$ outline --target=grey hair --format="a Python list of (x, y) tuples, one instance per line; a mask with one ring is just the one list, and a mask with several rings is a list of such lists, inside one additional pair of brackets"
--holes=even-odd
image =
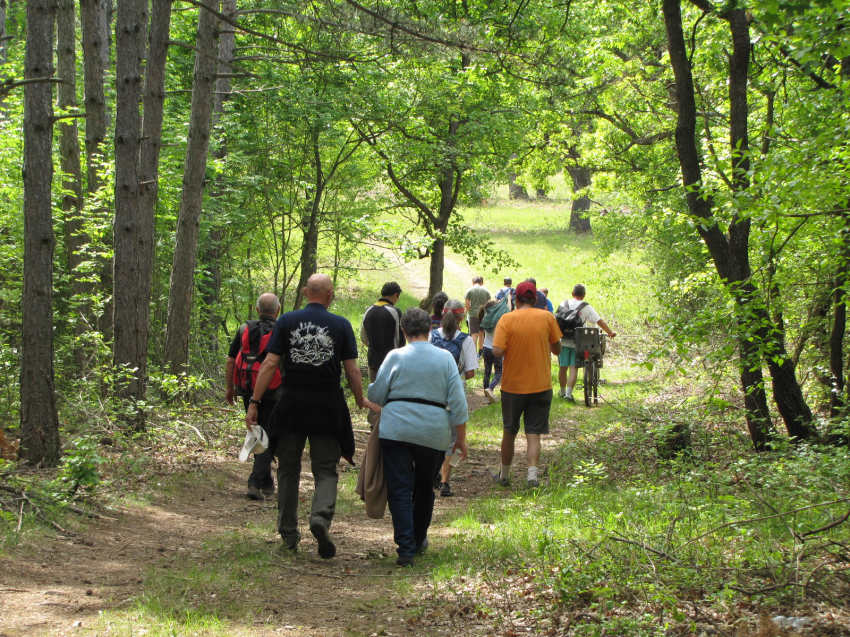
[(573, 289), (572, 293), (574, 297), (583, 298), (586, 294), (586, 287), (581, 284), (576, 284)]
[(411, 307), (405, 311), (401, 319), (401, 326), (403, 330), (408, 337), (416, 337), (430, 333), (431, 321), (429, 314), (424, 310), (418, 307)]
[(273, 315), (277, 313), (281, 306), (279, 298), (274, 293), (264, 293), (258, 298), (256, 306), (259, 313), (266, 315)]

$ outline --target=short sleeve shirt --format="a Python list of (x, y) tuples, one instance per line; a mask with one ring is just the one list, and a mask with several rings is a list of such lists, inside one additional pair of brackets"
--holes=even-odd
[(504, 349), (506, 353), (503, 364), (502, 390), (510, 393), (525, 394), (541, 392), (552, 389), (551, 370), (551, 356), (550, 345), (558, 342), (561, 337), (561, 331), (553, 315), (547, 311), (533, 308), (515, 311), (504, 315), (497, 324), (492, 346)]
[[(472, 338), (467, 335), (463, 338), (462, 344), (463, 364), (462, 373), (478, 369), (478, 361), (475, 343)], [(446, 336), (444, 331), (441, 326), (438, 330), (439, 335), (445, 340)], [(461, 338), (462, 332), (458, 331), (455, 335), (455, 340)], [(429, 342), (432, 342), (432, 336), (429, 336)]]
[(303, 309), (289, 312), (281, 316), (278, 320), (268, 346), (268, 351), (282, 357), (285, 373), (305, 374), (340, 379), (342, 372), (342, 360), (357, 359), (358, 353), (357, 345), (351, 323), (345, 318), (331, 313), (320, 303), (310, 303)]
[(474, 285), (467, 290), (464, 299), (470, 301), (470, 316), (476, 317), (481, 306), (483, 305), (492, 298), (488, 290), (480, 285)]
[[(588, 304), (578, 312), (586, 326), (595, 325), (601, 318), (592, 306)], [(572, 298), (570, 298), (561, 303), (561, 307), (567, 307), (571, 310), (578, 308), (583, 301)], [(573, 339), (562, 338), (561, 343), (563, 347), (575, 347), (575, 343)]]

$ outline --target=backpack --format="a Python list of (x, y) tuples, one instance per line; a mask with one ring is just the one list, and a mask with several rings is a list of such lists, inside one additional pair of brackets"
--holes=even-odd
[(496, 300), (500, 300), (509, 296), (511, 301), (511, 307), (515, 307), (515, 299), (516, 289), (512, 287), (503, 287), (496, 293), (495, 298)]
[(439, 329), (436, 329), (431, 332), (431, 344), (435, 346), (450, 352), (454, 358), (457, 364), (459, 372), (463, 372), (465, 366), (465, 362), (463, 354), (463, 343), (466, 338), (470, 338), (468, 334), (458, 330), (455, 338), (450, 340), (440, 336)]
[(567, 300), (560, 305), (555, 313), (555, 318), (561, 330), (563, 337), (567, 339), (575, 339), (575, 329), (584, 325), (584, 322), (580, 315), (580, 310), (589, 305), (587, 302), (581, 302), (578, 307), (574, 309), (570, 309)]
[(507, 295), (505, 294), (497, 305), (485, 309), (485, 314), (480, 324), (482, 330), (489, 332), (494, 330), (500, 318), (509, 311)]
[[(266, 357), (266, 348), (270, 339), (273, 328), (265, 322), (249, 320), (243, 330), (242, 337), (242, 346), (240, 351), (237, 355), (233, 375), (233, 383), (240, 395), (251, 396), (257, 380), (259, 370)], [(275, 389), (281, 385), (282, 380), (279, 367), (277, 368), (270, 383), (267, 391)]]

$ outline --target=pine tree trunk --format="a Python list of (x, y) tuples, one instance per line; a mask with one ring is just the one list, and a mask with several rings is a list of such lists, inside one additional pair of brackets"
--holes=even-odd
[[(56, 464), (60, 456), (60, 442), (54, 381), (53, 300), (53, 259), (55, 244), (52, 221), (51, 181), (53, 176), (52, 151), (53, 120), (52, 83), (42, 82), (24, 86), (24, 266), (20, 392), (21, 457), (30, 463)], [(49, 78), (53, 75), (52, 61), (56, 4), (53, 0), (29, 0), (27, 4), (27, 35), (24, 72), (25, 79)]]
[[(206, 238), (202, 255), (204, 278), (199, 290), (202, 296), (201, 323), (200, 331), (203, 338), (207, 339), (209, 349), (214, 356), (218, 353), (218, 332), (221, 322), (219, 313), (221, 286), (221, 273), (220, 262), (221, 254), (222, 228), (215, 223)], [(223, 132), (215, 130), (224, 112), (224, 104), (227, 100), (231, 89), (231, 77), (232, 67), (228, 62), (232, 60), (235, 47), (235, 30), (231, 25), (223, 24), (221, 30), (218, 53), (219, 62), (214, 94), (212, 127), (214, 134), (218, 134), (217, 146), (211, 153), (219, 161), (227, 156), (227, 139)], [(221, 11), (225, 16), (232, 17), (237, 10), (236, 0), (224, 0)], [(224, 190), (223, 176), (219, 175), (212, 197), (219, 198)]]
[[(192, 299), (200, 219), (202, 211), (203, 197), (211, 125), (218, 39), (217, 19), (212, 12), (199, 9), (196, 45), (198, 49), (195, 60), (189, 130), (184, 167), (183, 188), (177, 226), (177, 235), (171, 273), (168, 306), (165, 358), (168, 362), (172, 373), (182, 373), (188, 362)], [(205, 5), (217, 12), (220, 6), (220, 0), (206, 0)]]
[[(89, 305), (85, 299), (91, 287), (83, 282), (79, 267), (83, 260), (79, 250), (90, 241), (83, 229), (82, 209), (83, 205), (80, 151), (77, 120), (71, 119), (59, 121), (60, 168), (63, 175), (63, 192), (62, 207), (64, 215), (64, 225), (66, 260), (75, 317), (74, 324), (75, 335), (78, 339), (85, 333), (90, 316)], [(58, 105), (61, 109), (76, 111), (76, 37), (74, 0), (60, 0), (57, 21), (57, 75), (65, 82), (58, 85)], [(86, 364), (86, 351), (78, 342), (74, 349), (75, 367), (78, 375), (83, 374)]]
[[(575, 232), (591, 232), (591, 227), (590, 219), (585, 214), (590, 208), (590, 201), (585, 195), (577, 199), (573, 200), (570, 217), (569, 228)], [(578, 166), (567, 166), (567, 170), (572, 180), (573, 186), (573, 192), (578, 192), (590, 186), (591, 184), (591, 173), (589, 168)]]
[[(116, 366), (124, 366), (129, 377), (118, 384), (117, 393), (120, 398), (142, 401), (145, 391), (149, 306), (145, 292), (141, 287), (141, 272), (151, 268), (150, 257), (149, 235), (140, 219), (140, 189), (138, 171), (140, 138), (141, 64), (144, 46), (139, 33), (146, 17), (144, 1), (126, 0), (118, 4), (116, 23), (116, 109), (115, 132), (115, 195), (113, 308), (114, 326), (113, 361)], [(139, 429), (144, 427), (144, 415), (138, 410), (130, 424)]]
[[(86, 173), (87, 193), (90, 201), (98, 197), (104, 199), (106, 193), (99, 192), (104, 187), (105, 155), (105, 142), (108, 125), (108, 118), (105, 91), (106, 73), (109, 68), (109, 38), (106, 0), (80, 0), (80, 19), (82, 39), (84, 82), (84, 105), (86, 114), (85, 131)], [(112, 290), (112, 264), (109, 258), (103, 256), (100, 263), (100, 291)], [(112, 331), (112, 308), (107, 306), (105, 314), (100, 319), (98, 326), (108, 341)], [(95, 209), (95, 217), (106, 217), (108, 210), (102, 206)], [(108, 245), (113, 241), (109, 236), (103, 242)]]

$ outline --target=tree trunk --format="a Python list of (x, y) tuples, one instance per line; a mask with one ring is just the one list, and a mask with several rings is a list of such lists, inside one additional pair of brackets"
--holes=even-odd
[[(125, 367), (129, 377), (118, 382), (117, 395), (124, 399), (140, 401), (144, 398), (147, 351), (149, 305), (145, 291), (141, 289), (143, 272), (151, 268), (149, 238), (144, 222), (140, 218), (140, 190), (138, 170), (140, 135), (141, 61), (143, 57), (144, 42), (140, 39), (141, 27), (146, 17), (144, 0), (136, 2), (129, 0), (118, 3), (116, 23), (116, 110), (115, 133), (115, 195), (113, 303), (114, 330), (113, 359), (115, 365)], [(144, 414), (139, 410), (130, 423), (136, 428), (144, 428)]]
[[(5, 82), (8, 78), (5, 67), (8, 61), (8, 51), (10, 38), (7, 37), (7, 19), (8, 5), (7, 0), (0, 0), (0, 82)], [(0, 118), (8, 119), (8, 105), (5, 97), (0, 97)]]
[[(67, 270), (69, 275), (72, 300), (75, 315), (74, 330), (78, 341), (74, 349), (75, 368), (79, 376), (83, 373), (86, 362), (86, 353), (79, 340), (86, 330), (89, 317), (88, 304), (84, 299), (88, 294), (90, 286), (83, 282), (79, 267), (83, 259), (80, 252), (89, 240), (83, 229), (82, 209), (83, 205), (80, 154), (77, 119), (60, 120), (59, 127), (60, 168), (63, 175), (63, 192), (62, 207), (64, 215), (64, 228)], [(64, 83), (58, 85), (58, 105), (60, 109), (76, 111), (76, 37), (74, 0), (60, 0), (57, 21), (57, 48), (58, 76)]]
[[(591, 232), (591, 227), (590, 219), (585, 214), (590, 208), (590, 200), (585, 195), (577, 199), (573, 199), (570, 218), (569, 228), (575, 232)], [(591, 173), (589, 168), (580, 166), (568, 166), (566, 169), (571, 177), (573, 185), (573, 192), (578, 192), (590, 186), (591, 184)]]
[[(171, 273), (168, 306), (165, 357), (173, 374), (182, 373), (188, 362), (192, 298), (200, 219), (202, 211), (214, 92), (218, 36), (218, 20), (212, 12), (199, 8), (196, 44), (198, 50), (195, 60), (189, 130), (183, 174), (183, 187), (177, 225), (177, 235)], [(221, 0), (206, 0), (204, 4), (215, 12), (219, 10)]]
[[(741, 278), (736, 278), (743, 265), (740, 261), (734, 265), (729, 242), (713, 218), (713, 197), (708, 193), (700, 192), (701, 175), (700, 160), (696, 142), (696, 108), (692, 73), (682, 30), (680, 0), (663, 0), (662, 5), (668, 40), (668, 51), (674, 72), (678, 114), (675, 139), (689, 211), (694, 215), (710, 223), (698, 224), (698, 231), (709, 250), (719, 275), (732, 291), (739, 290), (735, 295), (736, 299), (749, 296), (739, 292)], [(741, 353), (741, 377), (747, 410), (745, 415), (754, 446), (758, 450), (763, 449), (770, 436), (769, 421), (765, 412), (766, 398), (762, 397), (764, 390), (761, 366), (754, 361), (748, 345), (743, 345)], [(747, 326), (752, 326), (752, 314), (742, 308), (739, 320), (745, 323), (739, 326), (742, 340), (747, 338)], [(738, 248), (746, 237), (745, 228), (740, 228), (734, 239)], [(737, 129), (732, 135), (741, 135)], [(735, 176), (741, 178), (740, 172)]]
[[(105, 92), (105, 78), (109, 63), (109, 38), (106, 0), (80, 0), (80, 18), (82, 39), (84, 82), (84, 105), (86, 114), (85, 133), (87, 192), (90, 200), (105, 199), (106, 193), (100, 192), (104, 185), (105, 158), (104, 147), (108, 125), (108, 119)], [(112, 290), (112, 265), (108, 257), (102, 257), (100, 267), (101, 291)], [(105, 335), (107, 339), (112, 331), (112, 309), (107, 307), (104, 316), (100, 318), (99, 328)], [(105, 218), (108, 212), (105, 207), (99, 206), (95, 208), (95, 216)], [(104, 242), (108, 245), (113, 241), (107, 237)]]
[(829, 339), (829, 348), (830, 368), (832, 379), (832, 390), (830, 396), (830, 414), (832, 418), (837, 418), (842, 413), (845, 402), (845, 393), (846, 379), (844, 369), (844, 335), (846, 330), (847, 316), (847, 288), (850, 281), (850, 247), (847, 242), (850, 237), (850, 217), (844, 216), (845, 225), (843, 229), (844, 241), (833, 291), (834, 317)]
[[(215, 224), (208, 235), (202, 257), (204, 280), (199, 291), (202, 295), (201, 334), (207, 341), (213, 356), (218, 354), (218, 332), (221, 321), (219, 313), (221, 286), (221, 273), (220, 262), (221, 254), (222, 228)], [(215, 84), (212, 129), (217, 127), (224, 112), (224, 104), (228, 99), (231, 88), (231, 77), (232, 67), (229, 63), (233, 57), (235, 45), (235, 31), (233, 26), (224, 24), (221, 29), (218, 54), (218, 76)], [(216, 148), (211, 152), (216, 159), (221, 160), (227, 156), (227, 138), (220, 130)], [(236, 0), (223, 0), (222, 13), (230, 18), (237, 10)], [(222, 176), (220, 174), (212, 197), (219, 198), (224, 188)]]
[[(510, 168), (508, 174), (509, 196), (509, 200), (521, 200), (525, 201), (529, 200), (529, 196), (524, 186), (517, 183), (517, 173)], [(517, 154), (512, 154), (510, 159), (512, 161), (519, 157)]]
[[(24, 86), (24, 266), (20, 392), (21, 409), (20, 414), (21, 438), (20, 455), (30, 463), (56, 464), (60, 456), (60, 442), (54, 382), (53, 299), (53, 258), (55, 243), (52, 222), (51, 184), (53, 175), (52, 152), (53, 120), (52, 83), (42, 82)], [(56, 3), (51, 0), (29, 0), (27, 4), (27, 34), (24, 73), (25, 79), (47, 78), (53, 76), (52, 51)]]

